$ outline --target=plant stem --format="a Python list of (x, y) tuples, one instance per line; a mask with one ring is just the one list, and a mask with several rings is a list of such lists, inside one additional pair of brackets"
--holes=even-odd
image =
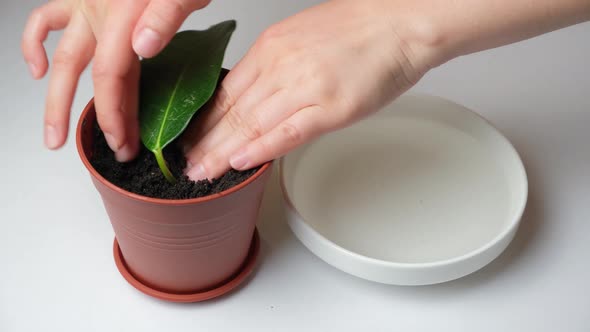
[(162, 149), (157, 149), (156, 151), (152, 151), (155, 155), (158, 165), (166, 179), (171, 183), (175, 183), (177, 181), (176, 180), (170, 171), (164, 158), (163, 154)]

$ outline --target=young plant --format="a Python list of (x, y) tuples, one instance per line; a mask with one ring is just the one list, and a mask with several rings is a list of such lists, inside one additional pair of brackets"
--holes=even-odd
[(236, 27), (236, 21), (230, 20), (215, 25), (204, 31), (184, 31), (177, 33), (165, 49), (156, 57), (142, 60), (141, 69), (139, 111), (140, 135), (142, 141), (146, 148), (153, 152), (160, 168), (166, 179), (172, 183), (176, 181), (168, 167), (163, 155), (163, 149), (186, 129), (191, 119), (196, 113), (213, 95), (221, 72), (224, 55), (231, 36)]

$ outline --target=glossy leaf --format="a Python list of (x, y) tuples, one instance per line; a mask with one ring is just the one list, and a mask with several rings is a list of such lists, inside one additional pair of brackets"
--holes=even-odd
[(193, 116), (213, 96), (220, 74), (225, 51), (236, 25), (236, 21), (230, 20), (215, 25), (204, 31), (184, 31), (177, 33), (165, 49), (155, 57), (142, 60), (140, 88), (140, 106), (139, 117), (142, 143), (154, 153), (161, 169), (168, 180), (175, 181), (168, 169), (162, 155), (163, 148), (175, 139), (185, 130)]

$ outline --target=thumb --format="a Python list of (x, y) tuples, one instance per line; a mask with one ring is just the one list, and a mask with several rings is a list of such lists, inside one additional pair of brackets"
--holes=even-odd
[(149, 58), (157, 55), (172, 38), (186, 18), (194, 11), (202, 8), (209, 4), (210, 0), (152, 0), (147, 7), (138, 21), (133, 34), (132, 44), (135, 52), (142, 57)]

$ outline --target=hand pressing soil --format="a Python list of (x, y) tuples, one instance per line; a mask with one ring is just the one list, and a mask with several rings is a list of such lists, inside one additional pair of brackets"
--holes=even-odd
[(244, 171), (230, 170), (218, 179), (214, 179), (210, 182), (206, 180), (194, 182), (182, 173), (186, 166), (186, 160), (180, 148), (173, 142), (163, 151), (170, 170), (177, 180), (174, 184), (167, 181), (161, 172), (153, 154), (142, 145), (138, 157), (127, 163), (120, 163), (116, 161), (114, 154), (108, 146), (101, 130), (96, 125), (95, 132), (93, 154), (90, 161), (94, 168), (106, 179), (117, 186), (128, 191), (141, 195), (155, 198), (174, 199), (185, 199), (201, 197), (221, 192), (243, 182), (255, 173), (260, 167)]

